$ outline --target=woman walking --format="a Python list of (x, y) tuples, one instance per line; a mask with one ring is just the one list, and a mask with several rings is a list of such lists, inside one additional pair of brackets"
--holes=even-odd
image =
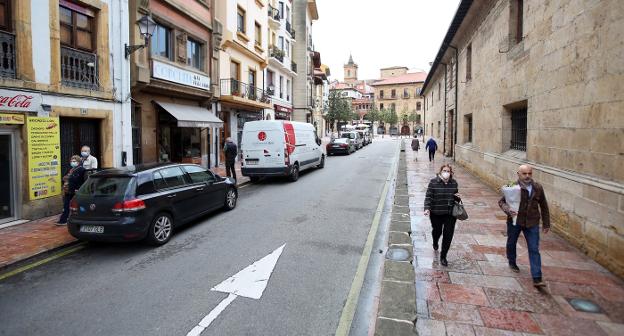
[(420, 148), (420, 144), (418, 138), (416, 137), (414, 137), (411, 143), (411, 147), (414, 152), (414, 160), (417, 161), (417, 155)]
[(436, 177), (430, 180), (426, 193), (424, 205), (424, 215), (429, 216), (432, 224), (433, 249), (437, 251), (439, 238), (442, 236), (442, 247), (440, 255), (440, 263), (444, 266), (449, 265), (446, 258), (453, 237), (456, 219), (451, 212), (456, 198), (459, 198), (457, 181), (453, 177), (452, 167), (448, 164), (444, 164)]
[(69, 208), (71, 200), (74, 197), (75, 193), (81, 186), (84, 182), (85, 178), (85, 168), (80, 164), (81, 160), (81, 157), (77, 155), (73, 155), (70, 160), (71, 169), (69, 171), (63, 178), (63, 212), (58, 221), (56, 225), (65, 225), (69, 216)]

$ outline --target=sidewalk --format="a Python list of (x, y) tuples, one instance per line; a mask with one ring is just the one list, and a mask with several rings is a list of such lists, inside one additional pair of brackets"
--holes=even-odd
[[(449, 267), (439, 265), (439, 254), (432, 249), (431, 227), (429, 219), (423, 216), (423, 203), (428, 182), (436, 173), (443, 161), (443, 157), (437, 153), (435, 164), (429, 163), (427, 153), (421, 149), (418, 153), (417, 161), (406, 140), (407, 174), (410, 202), (415, 277), (417, 318), (416, 329), (419, 335), (624, 335), (624, 282), (596, 263), (554, 233), (541, 234), (540, 247), (543, 277), (548, 286), (541, 292), (533, 288), (529, 270), (526, 243), (521, 235), (518, 245), (518, 262), (521, 272), (515, 274), (509, 269), (505, 255), (506, 235), (505, 216), (498, 207), (499, 195), (459, 166), (453, 164), (454, 175), (459, 184), (459, 190), (470, 218), (466, 221), (458, 221), (448, 258)], [(600, 307), (598, 313), (577, 312), (569, 302), (574, 299), (589, 299)]]
[[(18, 262), (46, 252), (55, 249), (63, 247), (77, 242), (77, 240), (69, 234), (66, 226), (56, 226), (55, 224), (60, 214), (52, 216), (30, 221), (26, 223), (0, 229), (0, 270)], [(237, 186), (248, 182), (249, 178), (242, 176), (239, 163), (236, 164), (237, 180)], [(226, 176), (224, 164), (217, 167), (210, 170), (222, 176)]]

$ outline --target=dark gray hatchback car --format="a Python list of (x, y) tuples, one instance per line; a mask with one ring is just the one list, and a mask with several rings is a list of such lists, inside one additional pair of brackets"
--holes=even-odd
[(71, 235), (81, 240), (94, 241), (121, 241), (144, 240), (155, 245), (162, 245), (169, 241), (175, 228), (194, 219), (217, 209), (231, 210), (236, 206), (238, 195), (234, 181), (215, 174), (197, 165), (185, 164), (149, 164), (102, 170), (90, 176), (70, 202), (70, 217), (68, 221), (68, 228)]

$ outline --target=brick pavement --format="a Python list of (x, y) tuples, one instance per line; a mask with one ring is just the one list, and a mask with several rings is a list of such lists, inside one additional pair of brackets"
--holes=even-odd
[[(466, 221), (458, 221), (448, 258), (449, 267), (442, 267), (439, 263), (439, 254), (432, 249), (431, 228), (429, 218), (422, 216), (425, 191), (428, 183), (444, 160), (438, 155), (434, 164), (429, 163), (426, 152), (421, 150), (416, 157), (407, 144), (407, 173), (409, 188), (413, 243), (417, 314), (416, 332), (423, 335), (624, 335), (624, 282), (552, 232), (546, 235), (541, 234), (540, 248), (546, 289), (539, 291), (532, 287), (526, 245), (522, 235), (518, 243), (518, 262), (521, 273), (514, 273), (508, 267), (505, 255), (506, 233), (505, 216), (496, 204), (500, 196), (461, 167), (452, 165), (459, 185), (459, 190), (470, 218)], [(590, 299), (601, 308), (601, 313), (590, 313), (575, 311), (568, 301), (575, 298)]]

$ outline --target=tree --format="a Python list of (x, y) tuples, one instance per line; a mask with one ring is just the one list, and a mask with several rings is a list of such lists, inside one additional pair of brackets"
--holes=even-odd
[(333, 133), (334, 127), (335, 122), (339, 120), (340, 110), (342, 105), (341, 104), (342, 99), (340, 96), (340, 92), (336, 90), (332, 90), (329, 95), (328, 110), (327, 114), (324, 117), (329, 124)]
[(398, 116), (396, 110), (390, 110), (388, 114), (387, 121), (391, 126), (396, 125), (398, 122)]

